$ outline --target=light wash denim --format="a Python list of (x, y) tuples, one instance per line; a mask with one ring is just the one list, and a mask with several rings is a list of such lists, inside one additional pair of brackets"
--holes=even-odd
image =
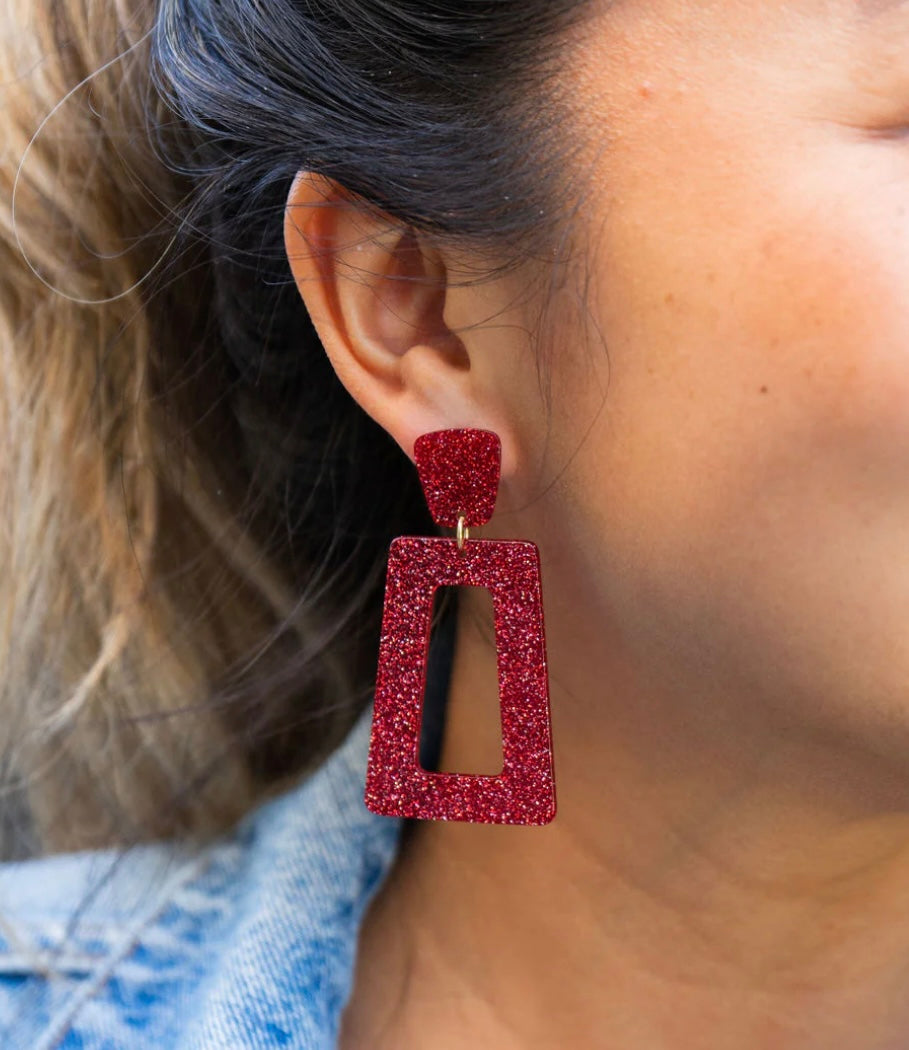
[[(157, 842), (125, 850), (66, 853), (0, 865), (0, 1050), (229, 1050), (233, 1048), (334, 1050), (343, 1007), (350, 996), (359, 928), (367, 906), (389, 872), (401, 843), (404, 820), (371, 814), (362, 801), (372, 713), (370, 703), (342, 744), (314, 774), (286, 793), (253, 809), (232, 831), (200, 854), (173, 843)], [(441, 736), (440, 699), (447, 689), (452, 639), (450, 622), (434, 630), (425, 711), (436, 722), (428, 762), (437, 759)]]

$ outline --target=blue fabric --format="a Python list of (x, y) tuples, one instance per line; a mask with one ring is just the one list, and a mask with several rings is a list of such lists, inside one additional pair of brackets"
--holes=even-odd
[[(255, 808), (227, 835), (202, 852), (163, 841), (119, 851), (89, 851), (0, 864), (0, 1047), (4, 1050), (145, 1050), (229, 1050), (233, 1048), (327, 1050), (336, 1047), (341, 1014), (351, 990), (358, 931), (367, 906), (393, 865), (407, 821), (371, 814), (362, 802), (373, 707), (370, 703), (342, 744), (314, 774), (290, 791)], [(443, 725), (438, 716), (447, 689), (452, 640), (450, 619), (433, 634), (425, 706), (435, 731), (432, 759), (437, 760)]]

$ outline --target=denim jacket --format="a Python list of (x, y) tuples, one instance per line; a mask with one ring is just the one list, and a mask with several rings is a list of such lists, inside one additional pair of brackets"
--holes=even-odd
[[(342, 1011), (351, 991), (358, 933), (365, 910), (394, 863), (406, 821), (370, 813), (362, 801), (372, 713), (370, 703), (339, 748), (314, 773), (287, 792), (260, 805), (204, 852), (162, 840), (123, 850), (84, 851), (0, 864), (0, 1049), (5, 1050), (214, 1050), (287, 1048), (325, 1050), (336, 1047)], [(429, 724), (420, 758), (426, 768), (436, 769), (453, 644), (453, 621), (450, 615), (434, 630), (428, 662), (424, 718)]]

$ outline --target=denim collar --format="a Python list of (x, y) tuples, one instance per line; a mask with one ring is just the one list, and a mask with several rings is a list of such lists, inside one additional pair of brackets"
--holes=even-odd
[[(370, 703), (342, 743), (315, 773), (287, 792), (256, 807), (228, 834), (202, 850), (174, 842), (152, 842), (124, 850), (84, 851), (0, 864), (0, 1030), (13, 1032), (29, 1050), (62, 1046), (122, 1045), (197, 1050), (239, 1045), (334, 1048), (343, 1008), (351, 992), (358, 933), (366, 909), (393, 866), (406, 822), (368, 812), (362, 799), (373, 710)], [(425, 713), (432, 735), (420, 758), (436, 769), (454, 640), (452, 614), (436, 628), (429, 656)], [(133, 1035), (123, 1043), (116, 1040), (128, 1024)], [(149, 1042), (136, 1040), (139, 1029)]]

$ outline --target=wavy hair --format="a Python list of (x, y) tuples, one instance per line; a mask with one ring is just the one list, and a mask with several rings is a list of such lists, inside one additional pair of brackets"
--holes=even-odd
[(0, 49), (4, 134), (0, 173), (5, 201), (0, 240), (0, 691), (0, 857), (6, 859), (164, 837), (216, 835), (257, 801), (310, 771), (337, 745), (372, 696), (387, 547), (392, 536), (434, 530), (409, 460), (341, 387), (311, 325), (284, 259), (282, 221), (288, 188), (298, 170), (313, 170), (338, 180), (357, 202), (436, 240), (489, 251), (489, 260), (551, 259), (572, 201), (557, 77), (561, 35), (583, 6), (576, 0), (30, 0), (8, 0)]

